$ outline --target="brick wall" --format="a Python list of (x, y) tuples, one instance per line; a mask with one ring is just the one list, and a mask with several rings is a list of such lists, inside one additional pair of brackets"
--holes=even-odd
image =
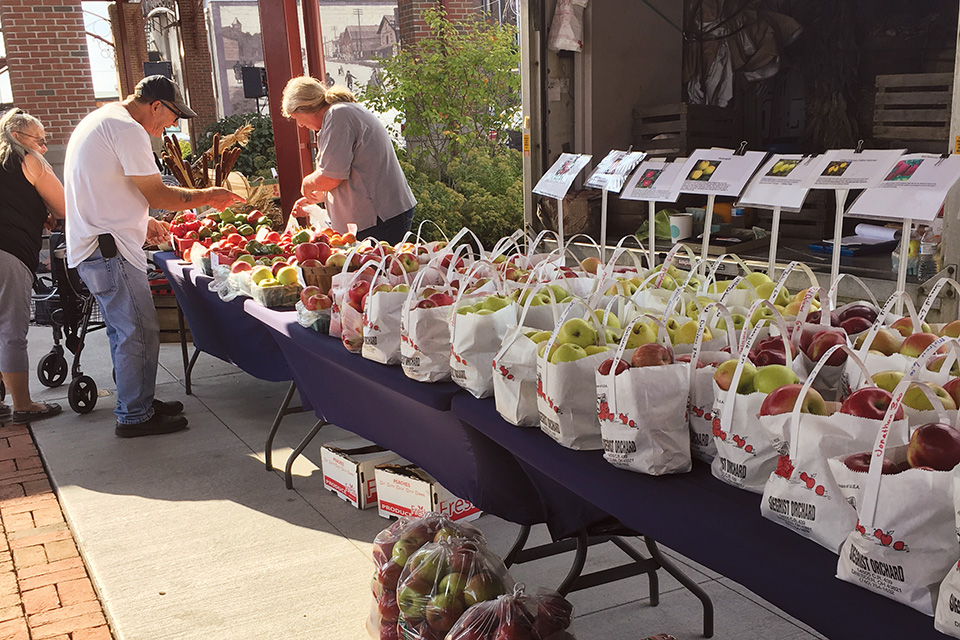
[(191, 137), (195, 139), (208, 126), (217, 121), (217, 109), (214, 94), (210, 52), (208, 45), (206, 25), (203, 13), (202, 4), (193, 0), (178, 0), (183, 52), (183, 71), (186, 97), (189, 105), (197, 113), (197, 117), (189, 121)]
[(470, 16), (476, 16), (481, 6), (481, 0), (398, 0), (398, 31), (401, 44), (415, 42), (426, 33), (427, 27), (422, 18), (422, 14), (426, 9), (434, 7), (442, 7), (446, 9), (447, 15), (451, 21), (456, 22)]
[(80, 0), (3, 0), (0, 4), (0, 18), (5, 42), (14, 104), (43, 121), (47, 138), (51, 147), (65, 145), (72, 131), (80, 119), (96, 107)]

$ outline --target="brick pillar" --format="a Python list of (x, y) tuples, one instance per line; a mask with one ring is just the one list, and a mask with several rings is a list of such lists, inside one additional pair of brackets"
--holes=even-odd
[(14, 104), (43, 121), (49, 145), (47, 158), (60, 174), (66, 141), (78, 122), (96, 106), (80, 0), (3, 0), (0, 4), (0, 20), (5, 41)]
[(429, 8), (438, 7), (444, 8), (448, 18), (453, 22), (458, 22), (468, 17), (477, 15), (480, 10), (482, 0), (398, 0), (398, 32), (401, 45), (414, 43), (427, 32), (427, 26), (422, 17), (423, 12)]
[(217, 121), (217, 110), (214, 92), (210, 51), (208, 45), (206, 24), (201, 3), (194, 0), (178, 0), (179, 14), (183, 52), (183, 71), (186, 97), (189, 105), (197, 113), (197, 117), (189, 120), (190, 134), (192, 139), (196, 139), (206, 127)]
[[(147, 43), (145, 29), (145, 21), (141, 5), (125, 2), (110, 4), (109, 11), (112, 31), (115, 43), (115, 61), (119, 78), (119, 96), (122, 100), (127, 96), (132, 94), (136, 84), (143, 76), (143, 63), (148, 61)], [(123, 25), (120, 24), (121, 17), (118, 11), (118, 6), (122, 12)]]

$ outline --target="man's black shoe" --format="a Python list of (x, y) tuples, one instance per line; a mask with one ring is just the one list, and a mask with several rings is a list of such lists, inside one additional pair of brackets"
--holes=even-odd
[(183, 412), (184, 406), (182, 402), (178, 401), (169, 401), (165, 402), (157, 399), (152, 400), (152, 407), (155, 413), (158, 413), (165, 416), (175, 416), (180, 414)]
[(180, 416), (166, 416), (156, 412), (150, 419), (142, 423), (134, 424), (125, 424), (117, 423), (115, 432), (116, 436), (126, 438), (172, 433), (186, 428), (188, 423), (187, 418)]

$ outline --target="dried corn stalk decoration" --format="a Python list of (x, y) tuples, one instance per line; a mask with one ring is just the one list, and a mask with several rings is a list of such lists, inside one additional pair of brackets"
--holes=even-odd
[[(164, 149), (161, 156), (164, 163), (181, 186), (188, 188), (205, 188), (211, 186), (226, 186), (227, 178), (232, 170), (242, 149), (248, 142), (254, 126), (246, 124), (221, 139), (219, 132), (214, 134), (212, 147), (191, 165), (183, 158), (179, 142), (176, 135), (164, 136), (163, 141)], [(210, 173), (211, 167), (214, 174), (212, 183)]]

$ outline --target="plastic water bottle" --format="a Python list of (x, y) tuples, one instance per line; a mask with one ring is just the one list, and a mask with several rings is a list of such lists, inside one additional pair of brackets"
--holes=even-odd
[(937, 264), (937, 253), (939, 246), (938, 239), (931, 227), (927, 227), (921, 238), (918, 259), (918, 266), (917, 270), (918, 280), (922, 282), (926, 281), (936, 276), (939, 270)]

